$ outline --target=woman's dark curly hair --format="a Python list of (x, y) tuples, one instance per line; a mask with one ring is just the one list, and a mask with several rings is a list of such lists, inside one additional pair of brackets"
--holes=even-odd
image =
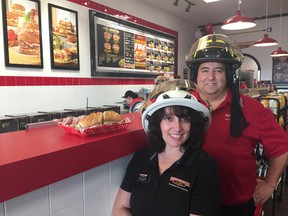
[[(191, 124), (191, 128), (189, 137), (185, 143), (183, 143), (181, 147), (184, 151), (190, 147), (195, 148), (199, 148), (203, 145), (208, 122), (207, 118), (202, 115), (204, 114), (200, 112), (185, 106), (169, 106), (169, 110), (179, 118), (189, 117), (188, 118)], [(162, 131), (161, 133), (160, 123), (165, 115), (165, 107), (160, 109), (155, 112), (149, 117), (148, 136), (150, 142), (150, 146), (152, 147), (159, 153), (164, 151), (166, 145), (162, 137)]]

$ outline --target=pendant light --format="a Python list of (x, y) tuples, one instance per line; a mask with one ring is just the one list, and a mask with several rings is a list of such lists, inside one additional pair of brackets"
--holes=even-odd
[(278, 47), (278, 49), (272, 52), (271, 55), (273, 57), (288, 56), (288, 52), (285, 51), (280, 48), (282, 47)]
[[(288, 52), (285, 51), (280, 48), (282, 47), (278, 47), (278, 49), (272, 52), (270, 55), (273, 57), (288, 56)], [(281, 46), (281, 36), (282, 20), (282, 0), (281, 0), (280, 11), (280, 15), (279, 20), (280, 18), (279, 33), (279, 43)]]
[(265, 36), (264, 37), (255, 43), (254, 42), (254, 46), (259, 47), (264, 47), (278, 45), (278, 42), (275, 40), (271, 38), (270, 39), (267, 33), (263, 35)]
[[(265, 35), (264, 33), (264, 37), (255, 43), (254, 42), (254, 46), (259, 47), (273, 46), (278, 44), (279, 43), (275, 40), (271, 38), (270, 39), (267, 32)], [(268, 11), (268, 0), (266, 0), (266, 29), (267, 27)]]
[(236, 15), (227, 19), (224, 21), (222, 26), (220, 27), (224, 30), (240, 30), (255, 27), (256, 25), (255, 21), (251, 18), (246, 16), (241, 15), (240, 8), (240, 6), (242, 2), (242, 0), (238, 0), (238, 8), (236, 12)]

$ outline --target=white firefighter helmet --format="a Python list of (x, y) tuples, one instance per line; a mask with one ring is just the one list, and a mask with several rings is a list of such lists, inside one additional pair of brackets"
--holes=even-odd
[(186, 80), (180, 80), (174, 79), (176, 80), (167, 81), (159, 85), (158, 88), (153, 91), (149, 96), (143, 106), (142, 112), (142, 124), (143, 128), (146, 133), (148, 132), (149, 121), (148, 120), (151, 115), (158, 110), (165, 107), (174, 106), (184, 106), (193, 109), (202, 113), (204, 117), (208, 118), (208, 123), (207, 127), (209, 127), (211, 120), (211, 116), (210, 112), (207, 107), (206, 107), (197, 100), (195, 96), (193, 96), (190, 92), (194, 91), (198, 91), (196, 84), (190, 81)]

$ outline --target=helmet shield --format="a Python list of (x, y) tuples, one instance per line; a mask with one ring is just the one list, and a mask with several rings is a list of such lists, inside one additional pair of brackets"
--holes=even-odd
[(165, 107), (174, 106), (183, 106), (188, 107), (197, 111), (202, 112), (203, 116), (208, 119), (208, 127), (209, 127), (211, 119), (210, 111), (203, 104), (199, 103), (195, 97), (191, 93), (194, 91), (199, 91), (197, 85), (191, 81), (187, 80), (179, 79), (167, 81), (158, 85), (150, 94), (147, 99), (142, 108), (142, 125), (145, 132), (148, 132), (149, 121), (148, 120), (151, 115), (158, 110)]
[(240, 47), (238, 46), (237, 42), (233, 40), (225, 35), (219, 34), (210, 34), (202, 37), (193, 44), (188, 54), (185, 58), (186, 63), (189, 68), (192, 68), (194, 64), (201, 63), (209, 61), (214, 61), (226, 63), (231, 63), (234, 70), (235, 69), (239, 68), (242, 62), (243, 58)]

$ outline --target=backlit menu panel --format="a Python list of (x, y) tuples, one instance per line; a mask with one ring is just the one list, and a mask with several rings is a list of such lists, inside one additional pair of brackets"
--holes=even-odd
[(175, 68), (175, 38), (176, 37), (159, 32), (159, 34), (155, 31), (148, 32), (150, 30), (142, 27), (137, 28), (138, 26), (122, 20), (119, 22), (117, 18), (108, 19), (106, 14), (104, 17), (94, 16), (94, 26), (95, 43), (90, 55), (93, 55), (95, 50), (94, 62), (95, 69), (91, 74), (97, 76), (97, 72), (113, 73), (120, 77), (123, 74), (151, 74), (156, 75), (169, 73), (169, 76), (173, 76)]

